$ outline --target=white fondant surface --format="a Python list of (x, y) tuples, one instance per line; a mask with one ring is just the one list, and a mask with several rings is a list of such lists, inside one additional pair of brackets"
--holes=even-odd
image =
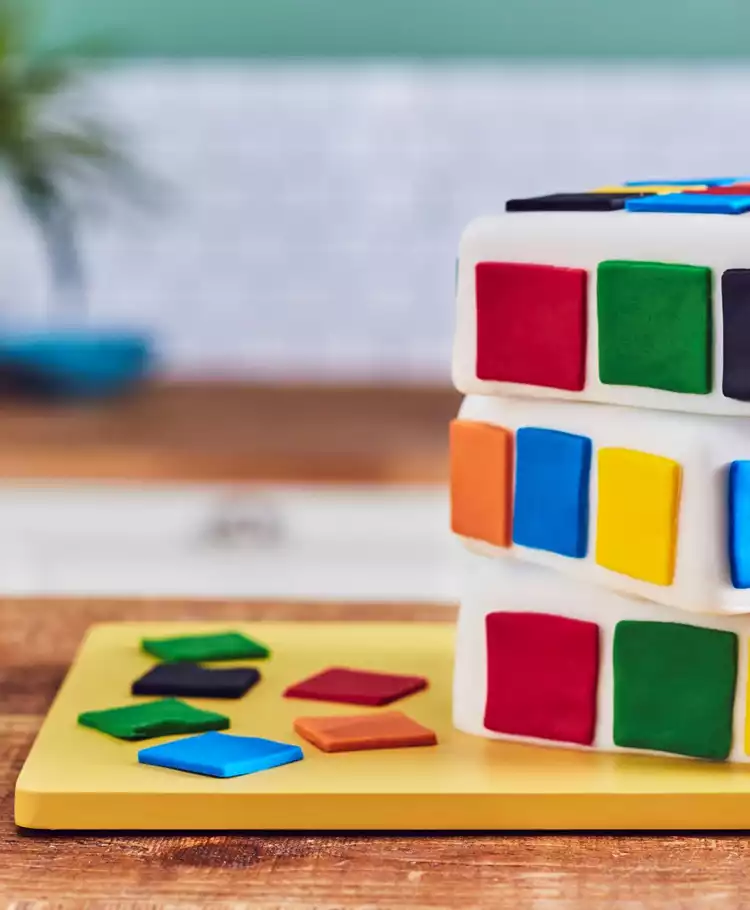
[[(667, 410), (750, 416), (750, 403), (726, 398), (722, 392), (723, 367), (721, 274), (729, 268), (750, 268), (750, 215), (742, 216), (619, 212), (549, 212), (513, 213), (474, 220), (465, 231), (460, 244), (457, 296), (457, 328), (454, 345), (453, 373), (455, 385), (461, 392), (560, 399), (567, 398)], [(706, 395), (677, 393), (647, 388), (607, 385), (599, 382), (597, 300), (597, 265), (610, 258), (708, 266), (713, 269), (713, 391)], [(475, 265), (483, 261), (523, 262), (588, 269), (588, 336), (585, 389), (578, 392), (504, 382), (484, 381), (476, 377), (476, 304)]]
[[(467, 554), (464, 585), (465, 595), (461, 605), (457, 633), (453, 712), (455, 727), (467, 733), (491, 738), (533, 742), (544, 746), (649, 754), (648, 750), (623, 749), (613, 743), (613, 682), (612, 645), (615, 626), (620, 620), (627, 619), (686, 623), (703, 627), (732, 631), (740, 635), (738, 673), (734, 710), (733, 739), (729, 760), (746, 763), (750, 760), (745, 753), (744, 740), (748, 670), (748, 635), (750, 631), (750, 617), (687, 615), (681, 611), (608, 592), (553, 573), (547, 568), (506, 561), (486, 560)], [(484, 727), (484, 714), (487, 691), (487, 670), (485, 618), (489, 612), (518, 612), (549, 613), (598, 623), (600, 630), (600, 662), (595, 739), (591, 747), (499, 734)]]
[[(590, 485), (590, 519), (587, 557), (578, 559), (516, 545), (504, 548), (463, 537), (470, 551), (505, 561), (519, 560), (548, 566), (576, 579), (686, 610), (713, 613), (750, 613), (750, 589), (735, 589), (731, 583), (727, 550), (727, 467), (735, 459), (750, 459), (750, 423), (748, 419), (642, 410), (588, 403), (478, 396), (466, 397), (459, 413), (460, 418), (515, 429), (532, 426), (564, 431), (591, 437), (593, 445)], [(620, 574), (598, 565), (595, 559), (597, 524), (597, 450), (609, 446), (629, 448), (670, 458), (680, 463), (682, 471), (675, 572), (672, 585), (661, 586)]]

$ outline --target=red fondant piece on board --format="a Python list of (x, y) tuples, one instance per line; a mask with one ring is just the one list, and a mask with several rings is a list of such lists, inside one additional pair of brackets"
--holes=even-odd
[(510, 382), (579, 391), (585, 386), (587, 272), (583, 269), (507, 262), (480, 262), (476, 266), (477, 349), (476, 369), (478, 379)]
[(424, 677), (390, 674), (341, 668), (331, 668), (289, 687), (284, 693), (285, 697), (373, 706), (386, 705), (427, 687), (428, 682)]
[(750, 184), (745, 183), (723, 186), (716, 186), (704, 188), (697, 190), (687, 188), (683, 189), (686, 193), (718, 195), (739, 195), (746, 196), (750, 195)]
[(599, 627), (594, 623), (546, 614), (522, 613), (493, 613), (486, 616), (488, 683), (484, 725), (490, 730), (501, 733), (588, 745), (593, 742), (596, 717), (596, 700), (599, 665)]

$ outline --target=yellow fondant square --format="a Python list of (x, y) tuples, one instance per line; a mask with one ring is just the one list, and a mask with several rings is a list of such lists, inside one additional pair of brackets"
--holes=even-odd
[(677, 462), (664, 457), (624, 448), (604, 448), (598, 452), (598, 508), (596, 554), (597, 563), (613, 571), (655, 584), (667, 586), (673, 582), (677, 541), (677, 530), (682, 468)]

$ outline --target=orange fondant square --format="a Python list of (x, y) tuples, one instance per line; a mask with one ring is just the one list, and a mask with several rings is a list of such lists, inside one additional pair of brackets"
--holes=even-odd
[(451, 463), (451, 494), (452, 528), (455, 533), (503, 547), (511, 546), (511, 506), (513, 439), (511, 431), (499, 426), (459, 419), (452, 422), (450, 433)]
[(394, 711), (368, 715), (343, 716), (305, 717), (295, 719), (294, 728), (297, 734), (325, 752), (340, 752), (437, 745), (436, 733), (399, 712)]

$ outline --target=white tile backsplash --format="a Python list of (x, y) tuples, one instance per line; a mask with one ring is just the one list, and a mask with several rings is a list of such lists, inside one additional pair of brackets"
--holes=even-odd
[[(499, 210), (508, 195), (585, 188), (630, 177), (750, 170), (750, 67), (588, 67), (416, 65), (146, 64), (115, 69), (99, 79), (96, 91), (103, 108), (127, 129), (138, 156), (168, 187), (166, 206), (154, 217), (122, 212), (115, 222), (90, 224), (86, 234), (92, 318), (97, 322), (146, 325), (157, 335), (168, 371), (196, 373), (207, 370), (268, 377), (289, 376), (448, 379), (455, 249), (462, 226), (474, 215)], [(4, 221), (0, 244), (0, 311), (9, 318), (45, 310), (44, 270), (33, 238), (5, 193), (0, 198)]]

